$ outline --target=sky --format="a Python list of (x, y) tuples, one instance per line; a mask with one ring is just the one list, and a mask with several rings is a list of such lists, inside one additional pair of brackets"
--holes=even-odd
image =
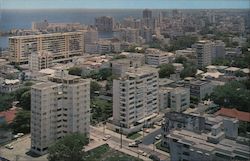
[(0, 0), (0, 9), (40, 9), (45, 8), (50, 9), (54, 8), (63, 9), (67, 8), (71, 9), (76, 8), (99, 9), (141, 9), (145, 8), (156, 9), (214, 9), (218, 9), (222, 8), (229, 9), (250, 9), (250, 0)]

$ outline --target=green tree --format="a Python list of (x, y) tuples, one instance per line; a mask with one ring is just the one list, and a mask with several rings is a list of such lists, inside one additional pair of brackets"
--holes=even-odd
[(84, 146), (88, 144), (88, 140), (85, 135), (77, 133), (72, 133), (74, 134), (70, 134), (59, 140), (51, 146), (49, 147), (48, 152), (48, 160), (51, 161), (83, 161), (84, 159), (84, 150), (83, 152)]
[(186, 77), (194, 77), (196, 75), (197, 71), (197, 67), (193, 65), (187, 64), (183, 67), (185, 68), (181, 71), (180, 76), (182, 79)]
[(217, 104), (226, 108), (235, 108), (241, 111), (243, 111), (250, 112), (250, 107), (249, 109), (250, 101), (250, 90), (246, 88), (248, 87), (242, 82), (236, 81), (232, 81), (227, 83), (223, 86), (217, 86), (214, 90), (211, 96), (213, 101)]
[(28, 81), (24, 83), (24, 86), (29, 86), (27, 87), (34, 85), (34, 83), (29, 81)]
[(19, 132), (25, 133), (29, 133), (30, 131), (30, 111), (22, 110), (20, 111), (18, 111), (14, 120), (10, 125), (10, 126), (14, 133), (21, 133)]
[(107, 80), (107, 78), (112, 76), (112, 72), (111, 68), (103, 68), (99, 70), (98, 75), (98, 79), (101, 80)]
[(28, 91), (30, 91), (31, 87), (23, 87), (19, 89), (14, 92), (13, 91), (13, 95), (14, 95), (16, 100), (20, 101), (21, 97), (23, 94), (24, 93)]
[(91, 100), (91, 105), (92, 115), (91, 122), (95, 124), (97, 122), (104, 121), (111, 117), (112, 117), (112, 103), (106, 100), (100, 99), (101, 98), (96, 98)]
[(30, 91), (27, 91), (25, 92), (21, 95), (20, 101), (19, 99), (20, 102), (20, 105), (23, 109), (28, 110), (30, 110), (31, 94)]
[(4, 93), (0, 93), (0, 111), (3, 111), (9, 109), (12, 105), (13, 100), (14, 102), (14, 95), (12, 94)]
[(92, 98), (93, 96), (94, 95), (96, 91), (100, 91), (101, 87), (98, 82), (94, 81), (91, 81), (90, 86), (90, 93)]
[(78, 67), (70, 67), (72, 68), (68, 68), (70, 69), (68, 70), (70, 75), (72, 75), (81, 76), (82, 72), (82, 69)]
[(162, 64), (161, 66), (160, 64), (159, 77), (161, 78), (165, 78), (170, 76), (170, 75), (175, 73), (175, 67), (171, 64)]
[(180, 57), (176, 57), (175, 62), (175, 63), (179, 63), (184, 64), (187, 62), (187, 58), (186, 58), (183, 56), (178, 56)]

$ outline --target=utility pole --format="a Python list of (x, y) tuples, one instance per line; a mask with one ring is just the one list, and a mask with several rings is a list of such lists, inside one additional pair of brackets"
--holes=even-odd
[(103, 135), (105, 135), (105, 130), (106, 122), (104, 120), (103, 125)]
[(122, 124), (120, 122), (120, 135), (121, 133), (120, 138), (120, 147), (122, 150)]

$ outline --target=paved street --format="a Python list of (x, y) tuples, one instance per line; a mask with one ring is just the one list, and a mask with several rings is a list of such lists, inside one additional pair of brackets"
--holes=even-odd
[(155, 140), (155, 136), (158, 136), (156, 135), (161, 134), (161, 129), (157, 129), (157, 130), (151, 133), (150, 133), (143, 138), (142, 140), (142, 144), (147, 145), (153, 144)]
[(33, 157), (29, 155), (30, 145), (31, 144), (30, 139), (30, 135), (27, 135), (23, 137), (16, 140), (10, 143), (14, 146), (14, 149), (10, 150), (4, 147), (5, 146), (0, 147), (0, 156), (10, 160), (13, 161), (47, 161), (47, 155), (44, 155), (40, 157)]
[[(144, 144), (140, 144), (138, 148), (136, 148), (128, 147), (128, 144), (133, 141), (131, 140), (126, 138), (126, 136), (123, 136), (122, 143), (123, 149), (127, 149), (128, 154), (132, 155), (129, 152), (130, 151), (136, 153), (138, 153), (138, 150), (141, 150), (147, 153), (149, 157), (150, 153), (151, 154), (157, 155), (162, 161), (169, 161), (170, 159), (169, 154), (165, 152), (163, 152), (157, 149), (153, 146), (151, 142), (153, 142), (154, 137), (160, 133), (160, 129), (155, 130), (152, 134), (148, 134), (148, 135), (144, 137)], [(110, 134), (111, 136), (111, 137), (107, 142), (107, 143), (115, 145), (116, 147), (120, 147), (120, 134), (114, 132), (106, 129), (105, 132), (105, 134)], [(96, 136), (102, 138), (104, 137), (104, 134), (102, 128), (91, 127), (91, 135)], [(145, 141), (147, 143), (151, 143), (151, 144), (145, 145)]]

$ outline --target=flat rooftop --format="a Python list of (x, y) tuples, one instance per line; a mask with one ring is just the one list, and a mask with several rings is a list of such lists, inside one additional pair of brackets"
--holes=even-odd
[(32, 88), (37, 89), (41, 89), (39, 90), (51, 88), (53, 85), (54, 87), (58, 86), (58, 84), (53, 82), (47, 81), (49, 82), (46, 82), (38, 83), (32, 86)]
[(59, 36), (71, 35), (78, 34), (83, 34), (83, 32), (67, 32), (63, 33), (55, 33), (45, 34), (31, 35), (18, 36), (14, 36), (8, 38), (10, 39), (20, 39), (35, 38), (44, 37)]

